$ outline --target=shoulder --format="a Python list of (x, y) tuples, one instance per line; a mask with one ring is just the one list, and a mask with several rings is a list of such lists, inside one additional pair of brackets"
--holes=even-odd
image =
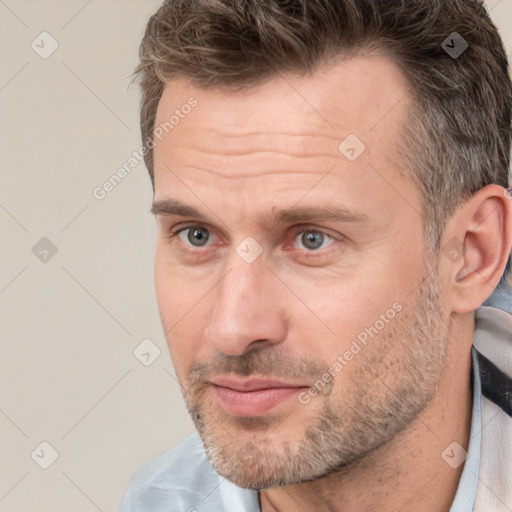
[(475, 325), (474, 344), (476, 349), (500, 368), (505, 374), (512, 375), (512, 314), (497, 308), (482, 306), (476, 310), (475, 317)]
[(476, 310), (474, 343), (477, 353), (479, 370), (482, 387), (482, 394), (497, 405), (510, 416), (512, 416), (512, 315), (499, 309), (491, 307), (482, 307)]
[(125, 494), (120, 510), (124, 512), (136, 512), (149, 510), (153, 512), (168, 511), (170, 504), (176, 505), (176, 510), (182, 510), (186, 512), (193, 509), (207, 493), (218, 487), (220, 477), (208, 460), (202, 443), (198, 434), (194, 433), (178, 444), (135, 472), (131, 479)]

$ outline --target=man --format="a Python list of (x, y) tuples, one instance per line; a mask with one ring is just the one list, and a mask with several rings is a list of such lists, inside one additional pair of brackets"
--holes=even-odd
[(512, 245), (512, 203), (508, 186), (512, 91), (504, 45), (481, 3), (474, 0), (289, 0), (167, 0), (147, 25), (137, 70), (142, 90), (141, 122), (146, 162), (154, 187), (153, 211), (158, 223), (155, 280), (159, 309), (173, 363), (189, 410), (198, 432), (134, 474), (121, 507), (124, 512), (147, 511), (219, 512), (512, 511), (512, 358), (512, 316), (493, 307), (481, 307), (503, 276)]

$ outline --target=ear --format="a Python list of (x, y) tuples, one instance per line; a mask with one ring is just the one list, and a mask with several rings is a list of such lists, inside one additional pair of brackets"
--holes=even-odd
[(509, 191), (500, 186), (492, 184), (479, 190), (460, 207), (448, 223), (442, 238), (440, 260), (442, 273), (450, 309), (456, 313), (466, 313), (474, 311), (490, 296), (498, 284), (505, 268), (512, 247), (512, 199)]

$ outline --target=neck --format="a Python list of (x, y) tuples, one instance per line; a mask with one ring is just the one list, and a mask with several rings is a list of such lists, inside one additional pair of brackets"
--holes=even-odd
[(314, 510), (318, 512), (390, 512), (416, 510), (427, 510), (431, 512), (448, 512), (453, 501), (464, 465), (463, 463), (454, 469), (440, 456), (454, 440), (467, 451), (470, 431), (472, 410), (471, 357), (470, 351), (475, 322), (468, 316), (462, 326), (462, 320), (452, 331), (458, 332), (457, 340), (453, 335), (447, 350), (445, 369), (434, 397), (425, 410), (403, 431), (392, 440), (356, 463), (315, 481), (260, 491), (261, 512), (304, 512)]

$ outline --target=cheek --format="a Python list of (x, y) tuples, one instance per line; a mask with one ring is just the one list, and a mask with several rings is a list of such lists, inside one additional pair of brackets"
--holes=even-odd
[[(373, 349), (369, 351), (369, 345), (382, 345), (382, 338), (392, 342), (390, 338), (396, 335), (397, 321), (404, 306), (404, 294), (397, 290), (393, 284), (382, 280), (353, 276), (348, 279), (323, 288), (320, 293), (306, 295), (309, 309), (303, 308), (304, 315), (295, 327), (302, 331), (300, 338), (306, 340), (309, 345), (304, 352), (314, 353), (330, 367), (340, 361), (336, 366), (340, 373), (343, 366), (358, 367), (351, 361), (372, 356)], [(343, 370), (340, 382), (350, 377), (351, 371)]]
[(183, 275), (179, 268), (166, 253), (166, 247), (157, 247), (154, 271), (154, 281), (156, 297), (162, 321), (166, 332), (174, 326), (180, 319), (184, 319), (187, 313), (198, 300), (196, 296), (200, 291), (200, 284)]
[(370, 322), (372, 322), (394, 302), (382, 294), (382, 287), (377, 288), (381, 291), (377, 292), (373, 282), (364, 278), (359, 278), (354, 274), (345, 278), (331, 281), (328, 286), (304, 282), (300, 285), (296, 283), (294, 291), (302, 300), (307, 307), (301, 307), (303, 322), (308, 325), (309, 331), (320, 336), (325, 335), (336, 340), (334, 350), (341, 350), (347, 342)]
[(159, 258), (157, 253), (154, 276), (155, 282), (155, 291), (162, 325), (173, 364), (180, 375), (196, 361), (201, 354), (201, 345), (202, 335), (207, 324), (209, 303), (207, 294), (209, 287), (206, 283), (196, 282), (174, 270), (176, 267)]
[(155, 258), (154, 278), (155, 292), (158, 306), (164, 330), (166, 332), (173, 326), (173, 318), (176, 312), (176, 308), (179, 304), (177, 297), (181, 295), (179, 282), (167, 266), (157, 250), (156, 260)]

